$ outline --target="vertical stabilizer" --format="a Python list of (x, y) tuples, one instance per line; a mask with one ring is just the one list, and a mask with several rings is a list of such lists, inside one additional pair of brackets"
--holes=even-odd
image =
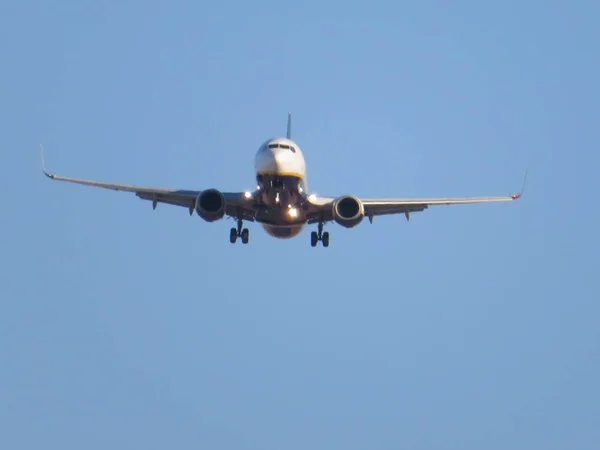
[(287, 132), (286, 137), (287, 139), (291, 139), (291, 112), (289, 112), (288, 115), (287, 128)]

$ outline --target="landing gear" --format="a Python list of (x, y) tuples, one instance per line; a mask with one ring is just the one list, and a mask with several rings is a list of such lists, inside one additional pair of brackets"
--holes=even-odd
[(315, 248), (320, 240), (323, 244), (323, 247), (328, 247), (329, 245), (329, 232), (323, 232), (323, 224), (321, 221), (318, 226), (318, 232), (314, 232), (316, 231), (311, 232), (311, 246)]
[(243, 221), (240, 219), (238, 219), (237, 224), (237, 228), (230, 228), (230, 241), (232, 244), (236, 242), (238, 237), (240, 237), (243, 244), (247, 244), (249, 241), (249, 231), (247, 228), (243, 228)]

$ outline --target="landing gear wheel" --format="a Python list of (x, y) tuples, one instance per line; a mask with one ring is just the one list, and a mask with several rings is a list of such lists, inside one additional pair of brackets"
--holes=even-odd
[(237, 228), (231, 228), (230, 233), (230, 241), (232, 244), (236, 242), (238, 237), (242, 238), (241, 239), (243, 244), (247, 244), (249, 241), (249, 231), (246, 227), (242, 229), (243, 225), (243, 221), (239, 218), (237, 221)]
[(323, 247), (328, 247), (330, 238), (329, 237), (329, 232), (323, 232), (323, 227), (324, 225), (321, 221), (318, 225), (318, 230), (316, 233), (315, 231), (311, 232), (311, 246), (315, 248), (320, 240), (323, 244)]
[(323, 247), (328, 247), (329, 245), (329, 232), (325, 232), (324, 234), (323, 232), (322, 239)]
[(249, 230), (246, 228), (242, 230), (241, 236), (242, 242), (243, 244), (247, 244), (249, 241)]
[(312, 233), (311, 231), (311, 246), (315, 248), (318, 242), (319, 241), (317, 232), (313, 231)]

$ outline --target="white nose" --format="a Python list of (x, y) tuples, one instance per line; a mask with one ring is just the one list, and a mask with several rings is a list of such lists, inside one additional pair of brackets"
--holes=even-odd
[(264, 153), (259, 160), (257, 168), (261, 171), (272, 172), (278, 172), (285, 166), (288, 159), (286, 152), (281, 149), (269, 149), (269, 151)]
[(278, 169), (280, 169), (284, 166), (285, 166), (289, 159), (289, 151), (286, 151), (282, 149), (272, 149), (272, 158), (274, 166)]

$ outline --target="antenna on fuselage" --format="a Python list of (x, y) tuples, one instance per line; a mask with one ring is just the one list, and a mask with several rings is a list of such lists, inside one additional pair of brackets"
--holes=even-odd
[(288, 112), (287, 130), (286, 138), (291, 140), (291, 112)]

